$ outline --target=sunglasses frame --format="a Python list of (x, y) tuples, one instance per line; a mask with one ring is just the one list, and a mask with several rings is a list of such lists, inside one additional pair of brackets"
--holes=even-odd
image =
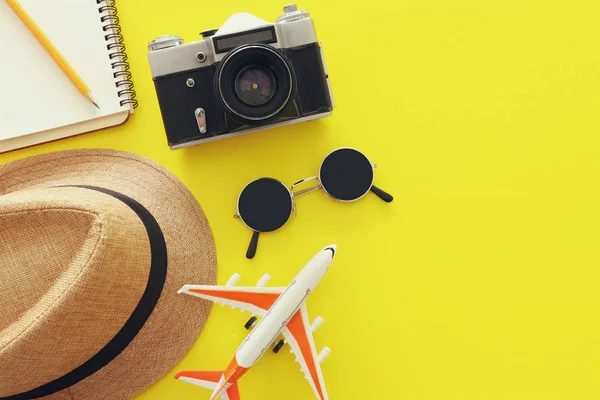
[[(285, 226), (296, 212), (296, 206), (295, 199), (309, 193), (322, 189), (328, 197), (334, 200), (347, 203), (353, 202), (359, 200), (372, 191), (383, 200), (390, 203), (393, 199), (391, 195), (374, 186), (375, 176), (374, 169), (377, 168), (377, 164), (371, 162), (369, 158), (362, 152), (356, 149), (349, 147), (342, 147), (334, 150), (327, 154), (323, 159), (319, 167), (319, 175), (306, 178), (295, 183), (289, 188), (281, 181), (277, 179), (268, 177), (263, 177), (255, 179), (248, 183), (240, 192), (237, 202), (237, 211), (233, 218), (240, 219), (245, 226), (253, 232), (253, 235), (247, 252), (246, 257), (250, 259), (254, 257), (257, 249), (259, 234), (264, 233), (274, 232), (279, 230)], [(258, 231), (250, 227), (244, 220), (240, 212), (240, 200), (243, 193), (246, 188), (253, 183), (262, 179), (271, 179), (276, 181), (284, 187), (289, 192), (292, 207), (289, 215), (285, 222), (278, 228), (272, 231), (264, 232)], [(348, 200), (342, 200), (330, 194), (322, 184), (320, 175), (323, 164), (329, 156), (339, 150), (346, 149), (353, 150), (364, 156), (371, 166), (373, 170), (373, 177), (369, 189), (362, 195), (356, 199)], [(316, 179), (317, 184), (313, 186), (294, 192), (294, 189), (303, 184)]]

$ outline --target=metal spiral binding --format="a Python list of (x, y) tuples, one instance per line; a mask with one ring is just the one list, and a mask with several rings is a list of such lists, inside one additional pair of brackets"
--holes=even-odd
[(99, 5), (98, 11), (101, 15), (101, 21), (103, 24), (103, 31), (106, 32), (105, 37), (106, 42), (112, 69), (117, 70), (113, 74), (115, 81), (115, 85), (118, 90), (117, 95), (125, 98), (119, 101), (121, 106), (130, 104), (135, 109), (138, 105), (138, 101), (135, 99), (136, 95), (129, 64), (127, 61), (128, 57), (121, 32), (121, 28), (118, 16), (115, 0), (96, 0), (97, 5)]

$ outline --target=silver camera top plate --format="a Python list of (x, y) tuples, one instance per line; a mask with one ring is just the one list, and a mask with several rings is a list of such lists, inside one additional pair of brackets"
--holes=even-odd
[(312, 20), (307, 12), (297, 10), (293, 5), (284, 7), (284, 14), (278, 18), (277, 22), (271, 23), (248, 13), (238, 13), (230, 16), (214, 35), (200, 41), (184, 44), (180, 37), (168, 35), (162, 36), (150, 42), (148, 57), (153, 78), (161, 76), (194, 69), (220, 62), (227, 53), (215, 51), (214, 40), (224, 36), (238, 34), (263, 28), (274, 27), (276, 36), (276, 41), (268, 44), (276, 48), (291, 48), (317, 42), (316, 34)]

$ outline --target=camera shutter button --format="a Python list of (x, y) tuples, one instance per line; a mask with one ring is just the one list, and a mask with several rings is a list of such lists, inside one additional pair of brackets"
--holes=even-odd
[(277, 18), (276, 23), (285, 22), (291, 22), (306, 18), (307, 18), (311, 15), (309, 13), (303, 10), (298, 10), (297, 5), (295, 4), (290, 4), (283, 7), (284, 14)]
[(285, 14), (292, 13), (298, 11), (297, 5), (295, 4), (291, 4), (284, 6), (284, 12)]

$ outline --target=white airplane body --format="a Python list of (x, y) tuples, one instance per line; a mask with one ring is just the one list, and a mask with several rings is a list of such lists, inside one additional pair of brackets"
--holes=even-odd
[(310, 260), (294, 279), (288, 287), (270, 288), (264, 287), (270, 277), (267, 275), (263, 276), (256, 287), (234, 287), (240, 276), (235, 273), (225, 286), (186, 285), (177, 292), (187, 294), (248, 311), (262, 318), (238, 348), (233, 358), (225, 371), (187, 371), (177, 374), (177, 379), (213, 390), (211, 400), (220, 396), (222, 400), (241, 400), (237, 382), (265, 353), (281, 334), (285, 337), (285, 343), (290, 345), (317, 398), (323, 400), (328, 398), (320, 365), (331, 352), (326, 346), (321, 353), (317, 354), (312, 334), (324, 321), (320, 316), (310, 325), (305, 302), (327, 272), (335, 255), (336, 246), (332, 245), (327, 247)]

